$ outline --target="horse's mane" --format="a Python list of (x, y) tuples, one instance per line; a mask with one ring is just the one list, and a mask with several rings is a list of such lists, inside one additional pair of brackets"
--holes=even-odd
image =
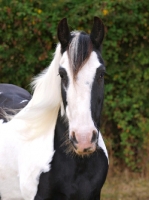
[(33, 139), (40, 135), (46, 134), (46, 133), (55, 128), (55, 126), (58, 114), (61, 104), (61, 94), (60, 81), (60, 77), (58, 74), (59, 62), (61, 58), (60, 45), (58, 45), (55, 52), (53, 61), (51, 62), (50, 66), (46, 69), (39, 75), (35, 78), (31, 84), (34, 91), (33, 96), (28, 105), (24, 108), (17, 114), (14, 117), (11, 121), (18, 120), (22, 120), (24, 125), (23, 128), (20, 132), (28, 139)]
[(70, 66), (71, 66), (74, 78), (75, 78), (78, 72), (83, 66), (87, 61), (89, 59), (90, 55), (93, 50), (93, 46), (89, 35), (84, 32), (77, 31), (73, 31), (72, 33), (71, 31), (72, 40), (70, 44), (69, 46), (68, 44), (68, 50), (67, 48), (68, 55)]

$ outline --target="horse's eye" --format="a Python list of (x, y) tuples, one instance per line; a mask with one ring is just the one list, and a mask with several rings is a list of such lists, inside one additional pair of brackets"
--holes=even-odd
[(97, 70), (96, 79), (98, 83), (101, 83), (104, 79), (105, 70), (98, 68)]
[(66, 88), (68, 84), (68, 79), (66, 70), (65, 69), (61, 67), (59, 70), (59, 74), (61, 78), (62, 82), (63, 83)]
[(103, 78), (104, 76), (104, 72), (101, 72), (99, 76), (99, 78)]
[(59, 74), (61, 78), (62, 79), (66, 77), (67, 75), (67, 73), (65, 69), (61, 67), (59, 70)]
[(59, 74), (62, 80), (64, 78), (64, 74), (63, 73), (59, 73)]

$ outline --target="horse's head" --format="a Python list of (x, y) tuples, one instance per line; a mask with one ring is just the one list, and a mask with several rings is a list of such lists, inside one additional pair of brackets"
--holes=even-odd
[(68, 120), (69, 130), (69, 138), (73, 145), (75, 152), (80, 155), (89, 154), (95, 151), (97, 147), (98, 134), (100, 123), (100, 118), (103, 101), (104, 89), (104, 76), (105, 68), (103, 60), (101, 56), (100, 48), (104, 35), (104, 26), (101, 20), (97, 16), (94, 19), (94, 24), (90, 35), (83, 32), (70, 32), (68, 26), (66, 18), (61, 20), (58, 26), (58, 38), (60, 42), (61, 46), (61, 50), (62, 56), (60, 63), (59, 70), (59, 74), (61, 78), (61, 89), (63, 102), (66, 114)]

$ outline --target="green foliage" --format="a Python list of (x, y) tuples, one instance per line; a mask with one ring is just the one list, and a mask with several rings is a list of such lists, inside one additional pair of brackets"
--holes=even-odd
[[(149, 50), (149, 2), (141, 0), (106, 0), (102, 1), (96, 0), (59, 0), (55, 1), (51, 0), (46, 1), (34, 0), (0, 0), (0, 82), (4, 82), (16, 84), (21, 86), (27, 88), (32, 77), (48, 66), (52, 58), (52, 54), (55, 48), (57, 41), (57, 24), (63, 17), (67, 17), (71, 30), (77, 29), (89, 32), (92, 26), (93, 16), (100, 16), (106, 26), (106, 37), (103, 46), (103, 55), (107, 68), (107, 73), (105, 90), (104, 117), (104, 123), (103, 131), (108, 130), (104, 133), (112, 142), (112, 148), (116, 157), (122, 160), (131, 170), (140, 170), (142, 166), (141, 163), (149, 150), (148, 145), (149, 139), (149, 67), (149, 58), (148, 54)], [(112, 124), (113, 129), (108, 129), (107, 126)]]
[[(114, 131), (119, 142), (119, 152), (115, 152), (117, 156), (121, 157), (132, 170), (140, 170), (142, 166), (141, 164), (144, 153), (148, 149), (143, 145), (146, 137), (149, 135), (149, 97), (149, 83), (148, 79), (149, 75), (149, 59), (148, 55), (149, 49), (149, 28), (148, 24), (149, 16), (149, 3), (141, 1), (115, 1), (107, 8), (109, 11), (106, 21), (107, 21), (108, 32), (104, 46), (104, 53), (106, 61), (108, 74), (110, 75), (111, 80), (107, 83), (106, 88), (105, 108), (104, 110), (108, 120), (113, 120), (118, 129)], [(113, 146), (117, 146), (117, 145), (113, 140)]]

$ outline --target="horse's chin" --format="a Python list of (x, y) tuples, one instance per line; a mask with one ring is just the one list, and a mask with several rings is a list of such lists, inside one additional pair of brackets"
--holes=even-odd
[(73, 149), (75, 153), (76, 154), (81, 157), (84, 157), (92, 155), (96, 150), (96, 147), (90, 151), (85, 152), (83, 151), (76, 150), (75, 148)]

